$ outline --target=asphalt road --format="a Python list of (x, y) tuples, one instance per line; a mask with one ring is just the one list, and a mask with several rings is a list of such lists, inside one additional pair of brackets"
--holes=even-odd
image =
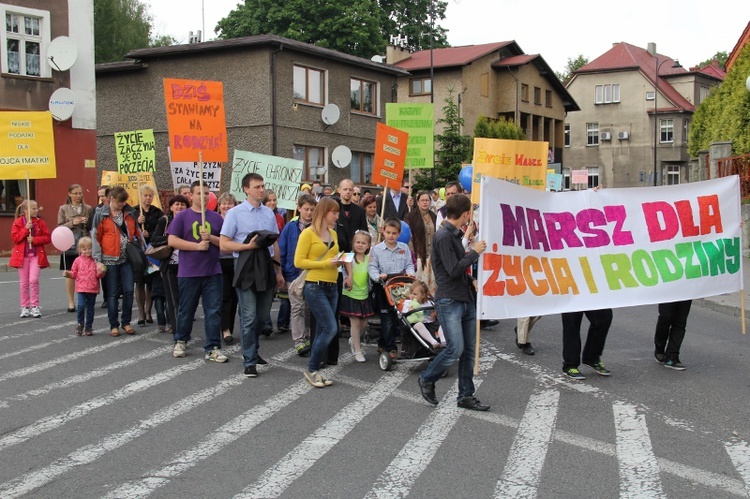
[(335, 384), (325, 389), (310, 388), (301, 377), (307, 361), (293, 354), (290, 337), (277, 334), (262, 340), (261, 353), (270, 362), (256, 379), (244, 379), (238, 345), (228, 349), (229, 364), (204, 363), (201, 345), (203, 319), (197, 320), (187, 358), (171, 357), (171, 338), (150, 325), (133, 336), (109, 337), (105, 311), (97, 308), (94, 337), (75, 337), (75, 315), (68, 312), (59, 270), (42, 272), (42, 319), (19, 319), (17, 275), (12, 272), (0, 274), (0, 497), (65, 497), (369, 497), (463, 498), (504, 497), (750, 497), (750, 425), (747, 402), (750, 380), (748, 337), (741, 335), (738, 319), (699, 307), (692, 308), (682, 358), (688, 370), (677, 373), (656, 363), (652, 356), (656, 306), (616, 309), (603, 360), (614, 374), (604, 379), (584, 366), (585, 382), (565, 380), (561, 372), (560, 316), (543, 317), (531, 334), (537, 356), (522, 356), (513, 341), (513, 320), (483, 331), (477, 398), (493, 407), (485, 414), (455, 408), (455, 375), (438, 382), (439, 407), (433, 409), (420, 398), (417, 385), (418, 364), (398, 363), (390, 373), (379, 370), (373, 345), (366, 348), (367, 364), (354, 363), (343, 339), (340, 365), (325, 370)]

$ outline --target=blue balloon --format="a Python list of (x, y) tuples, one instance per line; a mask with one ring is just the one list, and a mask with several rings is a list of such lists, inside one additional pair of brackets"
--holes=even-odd
[(409, 226), (403, 221), (401, 221), (401, 232), (397, 240), (406, 244), (408, 244), (411, 238), (411, 231)]
[(473, 174), (473, 166), (469, 165), (462, 168), (459, 174), (459, 181), (463, 188), (470, 194), (472, 190)]

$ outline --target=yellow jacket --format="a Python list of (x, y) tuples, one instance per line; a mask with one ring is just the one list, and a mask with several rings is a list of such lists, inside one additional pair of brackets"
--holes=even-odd
[(339, 252), (337, 239), (337, 234), (335, 230), (329, 229), (332, 243), (329, 247), (317, 234), (311, 226), (301, 232), (295, 252), (294, 259), (294, 266), (303, 270), (308, 269), (309, 271), (305, 280), (309, 282), (316, 282), (320, 281), (329, 282), (336, 282), (338, 277), (338, 267), (331, 266), (330, 260), (338, 255)]

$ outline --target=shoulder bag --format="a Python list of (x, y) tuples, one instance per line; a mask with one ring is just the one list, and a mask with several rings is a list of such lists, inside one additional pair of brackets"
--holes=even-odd
[[(288, 294), (293, 295), (299, 299), (303, 299), (303, 292), (305, 281), (310, 269), (306, 269), (300, 273), (300, 275), (291, 282), (288, 287)], [(319, 258), (314, 261), (321, 261), (328, 252), (330, 248), (330, 246)]]
[[(158, 246), (153, 246), (149, 244), (144, 252), (146, 256), (159, 261), (167, 259), (171, 257), (173, 249), (167, 244), (162, 245)], [(167, 222), (164, 230), (166, 234), (169, 223), (167, 218)]]

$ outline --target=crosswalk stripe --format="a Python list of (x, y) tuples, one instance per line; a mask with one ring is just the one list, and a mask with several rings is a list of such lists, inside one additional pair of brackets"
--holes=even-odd
[(76, 339), (76, 336), (67, 336), (65, 337), (59, 338), (51, 340), (45, 340), (36, 344), (20, 350), (10, 352), (0, 355), (0, 360), (1, 360), (19, 355), (21, 355), (38, 350), (50, 347), (51, 346), (70, 341), (71, 340)]
[(660, 470), (658, 462), (653, 452), (649, 434), (644, 415), (638, 413), (634, 405), (621, 402), (614, 402), (613, 407), (616, 435), (616, 445), (620, 476), (620, 497), (627, 498), (637, 498), (664, 497), (659, 474)]
[(411, 370), (403, 369), (386, 374), (378, 380), (372, 388), (345, 407), (304, 440), (295, 448), (260, 476), (258, 480), (244, 489), (236, 498), (255, 498), (259, 499), (279, 497), (293, 482), (301, 476), (350, 432), (372, 411), (387, 399), (390, 394), (411, 374)]
[(725, 445), (725, 449), (737, 471), (744, 481), (746, 494), (750, 497), (750, 445), (746, 442), (742, 441), (726, 442)]
[(513, 443), (502, 475), (495, 488), (495, 497), (518, 497), (531, 498), (536, 497), (542, 470), (549, 445), (552, 439), (552, 432), (556, 422), (560, 393), (556, 390), (546, 390), (539, 393), (534, 393), (530, 398), (523, 417), (519, 425), (517, 435)]
[(0, 382), (21, 377), (54, 367), (58, 365), (102, 352), (102, 351), (122, 345), (140, 341), (150, 338), (158, 333), (152, 332), (118, 340), (114, 340), (107, 344), (80, 350), (76, 352), (56, 358), (52, 360), (12, 371), (0, 376)]
[[(417, 479), (427, 467), (464, 410), (457, 407), (455, 402), (458, 390), (456, 381), (436, 408), (432, 411), (425, 421), (377, 479), (371, 490), (365, 497), (369, 499), (380, 498), (405, 497)], [(488, 344), (484, 344), (482, 350), (483, 354), (480, 358), (480, 371), (484, 372), (490, 369), (498, 358), (497, 349)], [(476, 378), (474, 382), (477, 390), (482, 383), (482, 378)]]
[[(158, 373), (149, 377), (137, 380), (119, 389), (104, 395), (99, 396), (79, 404), (59, 413), (43, 418), (20, 429), (4, 435), (0, 440), (0, 450), (19, 444), (39, 435), (56, 429), (72, 421), (80, 418), (99, 408), (104, 407), (156, 386), (189, 371), (205, 365), (205, 361), (201, 358), (192, 362), (186, 363)], [(233, 347), (234, 352), (239, 347)]]
[[(172, 478), (178, 476), (237, 440), (265, 421), (269, 419), (279, 411), (310, 391), (311, 387), (306, 381), (302, 380), (288, 387), (272, 398), (240, 415), (234, 418), (206, 436), (203, 440), (193, 447), (175, 456), (168, 464), (161, 468), (147, 472), (141, 480), (127, 482), (105, 496), (110, 499), (141, 498), (151, 494), (157, 489), (168, 484)], [(348, 360), (342, 357), (337, 365), (328, 370), (332, 376), (339, 372), (344, 366), (353, 362), (350, 355)], [(282, 361), (281, 355), (276, 355), (272, 361), (278, 362)]]

